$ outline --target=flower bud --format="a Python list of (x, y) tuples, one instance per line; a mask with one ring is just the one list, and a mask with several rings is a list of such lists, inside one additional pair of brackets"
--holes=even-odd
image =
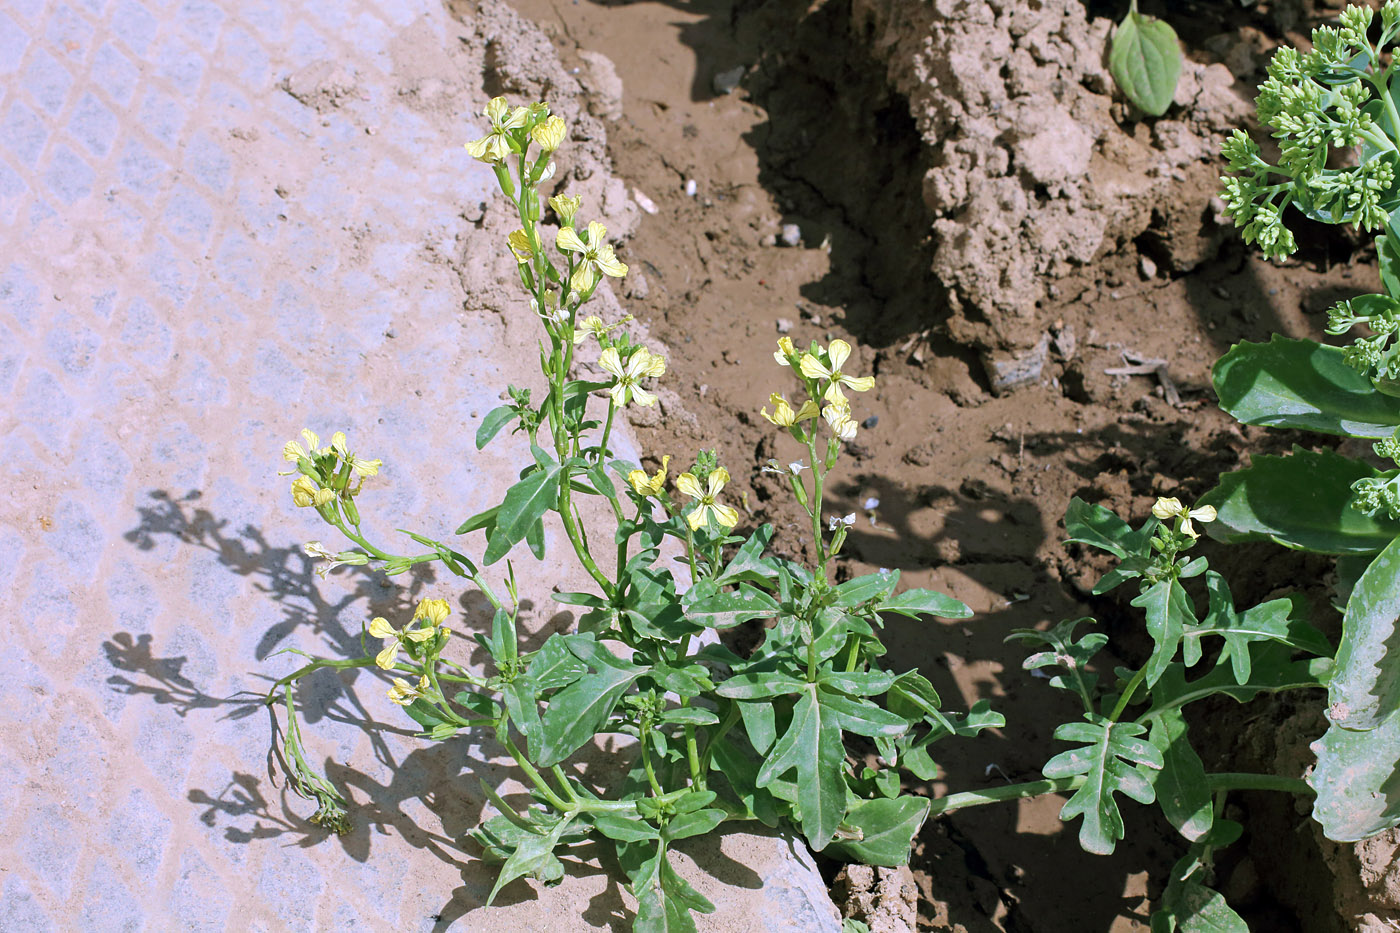
[(549, 199), (549, 203), (559, 218), (562, 227), (572, 227), (576, 213), (581, 205), (581, 198), (562, 195), (555, 195)]

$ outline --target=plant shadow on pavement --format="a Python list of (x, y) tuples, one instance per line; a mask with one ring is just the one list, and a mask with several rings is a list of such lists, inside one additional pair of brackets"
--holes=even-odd
[[(371, 856), (371, 836), (392, 833), (460, 870), (463, 881), (434, 917), (435, 929), (446, 929), (457, 919), (483, 906), (495, 879), (496, 869), (477, 858), (476, 844), (463, 840), (467, 831), (482, 823), (485, 798), (476, 788), (485, 781), (495, 788), (514, 775), (502, 748), (489, 735), (478, 736), (475, 745), (464, 741), (437, 743), (402, 753), (417, 731), (380, 720), (362, 700), (357, 689), (368, 682), (375, 697), (383, 696), (389, 677), (374, 667), (341, 671), (321, 670), (304, 679), (296, 693), (299, 717), (314, 747), (314, 725), (326, 721), (367, 733), (386, 782), (328, 756), (319, 763), (329, 780), (350, 797), (351, 832), (338, 838), (345, 855), (362, 863)], [(414, 598), (433, 582), (431, 571), (417, 573), (403, 586), (388, 585), (381, 573), (354, 566), (336, 572), (351, 578), (354, 585), (328, 600), (315, 578), (314, 561), (298, 546), (276, 547), (253, 525), (230, 532), (230, 523), (197, 504), (202, 495), (196, 490), (181, 496), (154, 490), (150, 505), (139, 508), (140, 522), (124, 536), (134, 547), (151, 551), (162, 537), (211, 552), (230, 573), (258, 579), (255, 588), (282, 607), (283, 619), (263, 632), (248, 666), (267, 660), (299, 630), (320, 637), (329, 656), (362, 657), (361, 632), (349, 630), (341, 620), (376, 615), (402, 619), (412, 614)], [(266, 792), (259, 776), (236, 769), (222, 788), (190, 788), (187, 797), (206, 826), (224, 825), (223, 840), (237, 845), (279, 839), (310, 848), (334, 835), (296, 813), (281, 757), (280, 732), (285, 727), (263, 694), (246, 691), (227, 697), (214, 695), (183, 673), (188, 658), (154, 654), (152, 635), (118, 631), (101, 645), (108, 662), (118, 672), (107, 679), (113, 690), (131, 696), (144, 696), (182, 718), (220, 711), (223, 719), (242, 720), (266, 711), (270, 720), (267, 776), (275, 794)], [(623, 898), (616, 868), (600, 867), (596, 855), (583, 846), (566, 856), (570, 876), (606, 876), (607, 888), (593, 897), (587, 919), (619, 931), (630, 929), (632, 914)], [(565, 766), (579, 782), (598, 791), (616, 769), (604, 751)], [(481, 595), (470, 591), (458, 601), (459, 634), (489, 629), (489, 605)], [(701, 868), (733, 884), (758, 888), (761, 882), (752, 872), (722, 856), (718, 850)], [(568, 612), (551, 615), (522, 645), (532, 650), (553, 631), (570, 627), (574, 616)], [(529, 885), (517, 880), (502, 890), (495, 903), (510, 904), (535, 897)], [(442, 823), (440, 833), (423, 828), (408, 811), (416, 799)], [(530, 802), (524, 793), (506, 793), (505, 799), (522, 806)], [(486, 652), (473, 643), (471, 663), (480, 667)], [(275, 676), (257, 674), (271, 686)]]

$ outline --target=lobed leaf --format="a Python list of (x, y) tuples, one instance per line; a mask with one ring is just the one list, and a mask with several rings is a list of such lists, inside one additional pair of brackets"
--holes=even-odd
[(490, 533), (483, 563), (488, 566), (501, 558), (517, 543), (522, 540), (555, 504), (558, 494), (560, 468), (555, 464), (530, 472), (508, 490), (496, 516), (494, 529)]
[(1400, 713), (1392, 713), (1371, 730), (1359, 731), (1345, 729), (1334, 723), (1310, 748), (1317, 757), (1317, 765), (1306, 779), (1316, 794), (1312, 813), (1328, 838), (1338, 842), (1355, 842), (1400, 824)]
[(1120, 793), (1144, 805), (1154, 800), (1154, 788), (1145, 773), (1161, 769), (1163, 765), (1162, 753), (1149, 742), (1138, 738), (1146, 729), (1142, 724), (1128, 722), (1113, 722), (1095, 714), (1086, 714), (1086, 721), (1062, 724), (1054, 733), (1055, 739), (1088, 744), (1056, 755), (1041, 770), (1050, 779), (1084, 776), (1086, 780), (1074, 793), (1061, 810), (1060, 816), (1065, 822), (1082, 815), (1079, 839), (1083, 850), (1096, 854), (1112, 854), (1118, 840), (1124, 838), (1124, 824), (1114, 795)]
[(861, 838), (854, 840), (839, 840), (828, 847), (831, 854), (867, 865), (897, 867), (908, 863), (912, 841), (926, 818), (930, 803), (927, 798), (915, 796), (903, 796), (863, 801), (854, 804), (846, 815), (845, 824), (860, 830)]

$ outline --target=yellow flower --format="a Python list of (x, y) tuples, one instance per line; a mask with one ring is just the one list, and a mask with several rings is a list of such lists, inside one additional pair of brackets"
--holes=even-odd
[(698, 530), (707, 524), (708, 518), (712, 513), (718, 524), (726, 530), (734, 527), (739, 519), (737, 509), (717, 503), (716, 498), (731, 478), (725, 469), (719, 468), (709, 474), (706, 488), (702, 488), (698, 479), (691, 473), (683, 473), (674, 482), (679, 491), (690, 498), (699, 502), (698, 506), (687, 515), (687, 522), (692, 530)]
[(522, 228), (509, 233), (507, 239), (509, 248), (519, 264), (529, 263), (534, 257), (534, 249), (529, 236)]
[(396, 630), (388, 622), (384, 617), (374, 617), (371, 621), (369, 629), (369, 634), (373, 637), (384, 639), (396, 636)]
[(670, 456), (665, 454), (662, 460), (661, 469), (650, 477), (641, 469), (630, 471), (628, 475), (628, 480), (637, 494), (652, 497), (659, 497), (663, 491), (667, 475)]
[(521, 127), (525, 124), (530, 111), (524, 107), (516, 107), (513, 111), (509, 111), (509, 105), (504, 97), (496, 97), (489, 102), (483, 113), (490, 120), (492, 128), (488, 135), (480, 139), (465, 144), (468, 153), (477, 160), (488, 163), (502, 163), (511, 150), (509, 136), (510, 131)]
[[(376, 655), (375, 662), (378, 667), (385, 670), (390, 670), (394, 668), (397, 654), (401, 644), (398, 632), (388, 625), (387, 621), (377, 617), (371, 624), (370, 634), (382, 637), (383, 641), (381, 651)], [(383, 623), (376, 628), (376, 623)], [(382, 633), (387, 629), (387, 635)]]
[(841, 403), (829, 402), (823, 410), (822, 415), (835, 435), (843, 441), (848, 442), (853, 441), (857, 434), (857, 425), (850, 417), (850, 408), (842, 395)]
[(577, 212), (581, 205), (581, 198), (562, 195), (551, 196), (548, 203), (554, 209), (560, 220), (561, 227), (571, 227)]
[(589, 336), (600, 338), (609, 329), (600, 317), (593, 315), (588, 315), (576, 327), (573, 339), (575, 345), (581, 345)]
[(841, 368), (850, 356), (851, 346), (843, 340), (837, 339), (832, 341), (827, 350), (827, 355), (831, 365), (827, 366), (809, 352), (803, 355), (800, 361), (800, 369), (804, 376), (813, 379), (829, 379), (830, 383), (825, 393), (826, 401), (835, 402), (845, 397), (841, 390), (842, 384), (856, 392), (864, 392), (874, 387), (874, 376), (856, 377), (845, 375)]
[(810, 399), (805, 400), (798, 410), (794, 411), (789, 402), (781, 395), (775, 393), (770, 395), (770, 401), (775, 407), (775, 411), (772, 415), (768, 414), (766, 407), (761, 409), (761, 415), (775, 425), (790, 427), (803, 421), (814, 419), (818, 416), (819, 411), (816, 403)]
[(782, 366), (791, 366), (791, 359), (796, 356), (795, 348), (790, 337), (783, 336), (777, 341), (779, 349), (774, 352), (775, 361)]
[(451, 613), (450, 604), (444, 599), (422, 599), (415, 610), (414, 620), (425, 619), (434, 627), (442, 625)]
[(325, 504), (334, 498), (334, 493), (330, 490), (319, 487), (311, 478), (305, 475), (300, 475), (292, 484), (291, 488), (294, 504), (299, 507), (320, 506)]
[(392, 702), (402, 706), (409, 706), (417, 699), (423, 696), (429, 688), (430, 683), (425, 673), (420, 678), (417, 687), (411, 686), (405, 679), (394, 677), (391, 688), (387, 691), (387, 695)]
[(347, 447), (347, 438), (343, 431), (336, 431), (333, 436), (331, 444), (331, 448), (343, 459), (349, 459), (349, 455)]
[(656, 396), (639, 385), (641, 379), (663, 375), (666, 368), (665, 358), (652, 353), (643, 347), (637, 348), (630, 356), (625, 366), (617, 349), (610, 347), (602, 351), (598, 365), (616, 379), (609, 392), (615, 405), (624, 406), (630, 400), (635, 400), (640, 406), (649, 407), (656, 402)]
[(367, 477), (377, 475), (382, 464), (382, 460), (378, 459), (368, 460), (352, 456), (349, 459), (355, 473), (362, 477)]
[(615, 277), (623, 277), (629, 268), (615, 257), (613, 247), (603, 241), (606, 234), (605, 225), (595, 221), (588, 224), (587, 231), (587, 242), (581, 239), (572, 227), (561, 228), (556, 235), (556, 245), (562, 251), (581, 253), (581, 258), (570, 279), (571, 288), (578, 292), (588, 292), (594, 287), (600, 274)]
[(1211, 506), (1204, 506), (1189, 510), (1175, 497), (1159, 497), (1152, 508), (1152, 514), (1161, 521), (1166, 521), (1179, 516), (1184, 516), (1181, 531), (1193, 538), (1200, 537), (1192, 523), (1193, 519), (1206, 524), (1217, 520), (1217, 510)]
[(566, 131), (565, 122), (559, 116), (552, 116), (534, 127), (531, 131), (531, 137), (545, 153), (553, 152), (562, 144)]

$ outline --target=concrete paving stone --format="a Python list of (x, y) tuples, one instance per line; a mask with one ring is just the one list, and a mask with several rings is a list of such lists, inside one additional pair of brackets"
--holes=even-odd
[(12, 102), (0, 127), (0, 140), (26, 167), (33, 168), (37, 164), (39, 156), (49, 136), (48, 130), (35, 112), (19, 100)]
[(100, 857), (93, 861), (86, 878), (81, 916), (81, 921), (85, 929), (107, 933), (137, 933), (145, 928), (144, 911), (140, 900), (115, 873), (114, 865)]
[(159, 19), (145, 6), (135, 0), (118, 0), (113, 13), (108, 23), (108, 28), (114, 36), (122, 41), (128, 48), (139, 56), (144, 56), (154, 41), (159, 28)]
[(177, 236), (190, 241), (201, 247), (207, 244), (215, 219), (214, 210), (210, 202), (188, 185), (177, 184), (168, 199), (163, 217), (165, 226)]
[(228, 17), (218, 5), (207, 0), (185, 0), (177, 6), (175, 17), (180, 26), (190, 35), (208, 52), (214, 51), (219, 39), (220, 31)]
[(196, 849), (190, 847), (183, 850), (180, 855), (178, 879), (170, 893), (166, 911), (167, 916), (178, 918), (182, 929), (192, 933), (220, 933), (227, 929), (233, 901), (218, 874), (202, 859)]
[(45, 26), (44, 35), (49, 44), (68, 58), (82, 60), (92, 40), (94, 30), (87, 20), (68, 5), (59, 5), (51, 11)]
[(224, 193), (231, 183), (232, 163), (228, 154), (207, 130), (200, 130), (192, 134), (187, 142), (184, 154), (183, 166), (201, 183), (216, 193)]
[(91, 166), (75, 151), (64, 143), (60, 143), (55, 148), (50, 158), (44, 178), (48, 188), (62, 204), (71, 205), (92, 193), (95, 177), (95, 173)]
[(90, 153), (103, 158), (111, 151), (118, 131), (117, 116), (91, 92), (87, 92), (76, 103), (67, 127), (69, 134), (85, 146)]
[(24, 29), (10, 16), (0, 10), (0, 76), (9, 76), (19, 69), (25, 52), (31, 40), (28, 32)]
[(151, 797), (143, 790), (136, 788), (131, 790), (109, 818), (107, 838), (114, 851), (120, 853), (140, 878), (151, 879), (158, 877), (162, 859), (171, 833), (172, 822), (155, 804)]
[(167, 176), (169, 166), (140, 141), (135, 139), (128, 139), (125, 143), (118, 161), (118, 178), (122, 184), (148, 199), (154, 196)]
[(20, 78), (19, 84), (39, 106), (54, 116), (62, 109), (73, 83), (73, 78), (65, 67), (44, 48), (32, 49)]
[(157, 65), (157, 74), (167, 79), (181, 96), (191, 97), (197, 93), (205, 70), (204, 56), (181, 37), (167, 34), (157, 45), (148, 58)]
[(58, 312), (44, 339), (44, 348), (49, 358), (57, 362), (66, 375), (79, 382), (90, 373), (95, 363), (102, 341), (95, 331), (67, 312)]
[(30, 365), (28, 378), (21, 390), (20, 400), (15, 410), (27, 427), (33, 430), (39, 441), (51, 450), (62, 450), (66, 444), (66, 438), (75, 408), (73, 401), (52, 373)]
[(0, 902), (0, 929), (22, 931), (29, 933), (49, 933), (57, 928), (33, 894), (24, 880), (12, 873), (7, 873), (3, 890), (3, 898)]
[(30, 811), (19, 846), (19, 853), (25, 858), (25, 867), (44, 883), (52, 893), (65, 901), (69, 900), (72, 894), (73, 877), (81, 850), (70, 843), (76, 836), (77, 828), (65, 815), (64, 808), (56, 804), (43, 804)]
[(45, 8), (45, 0), (10, 0), (7, 4), (8, 9), (31, 22), (38, 19)]
[(63, 561), (72, 573), (72, 578), (79, 582), (86, 582), (95, 578), (99, 561), (107, 538), (87, 504), (71, 498), (64, 498), (52, 514), (53, 525), (46, 539), (49, 546)]
[(111, 42), (104, 42), (96, 51), (89, 66), (89, 75), (93, 85), (119, 106), (127, 108), (138, 85), (140, 73), (136, 65)]

